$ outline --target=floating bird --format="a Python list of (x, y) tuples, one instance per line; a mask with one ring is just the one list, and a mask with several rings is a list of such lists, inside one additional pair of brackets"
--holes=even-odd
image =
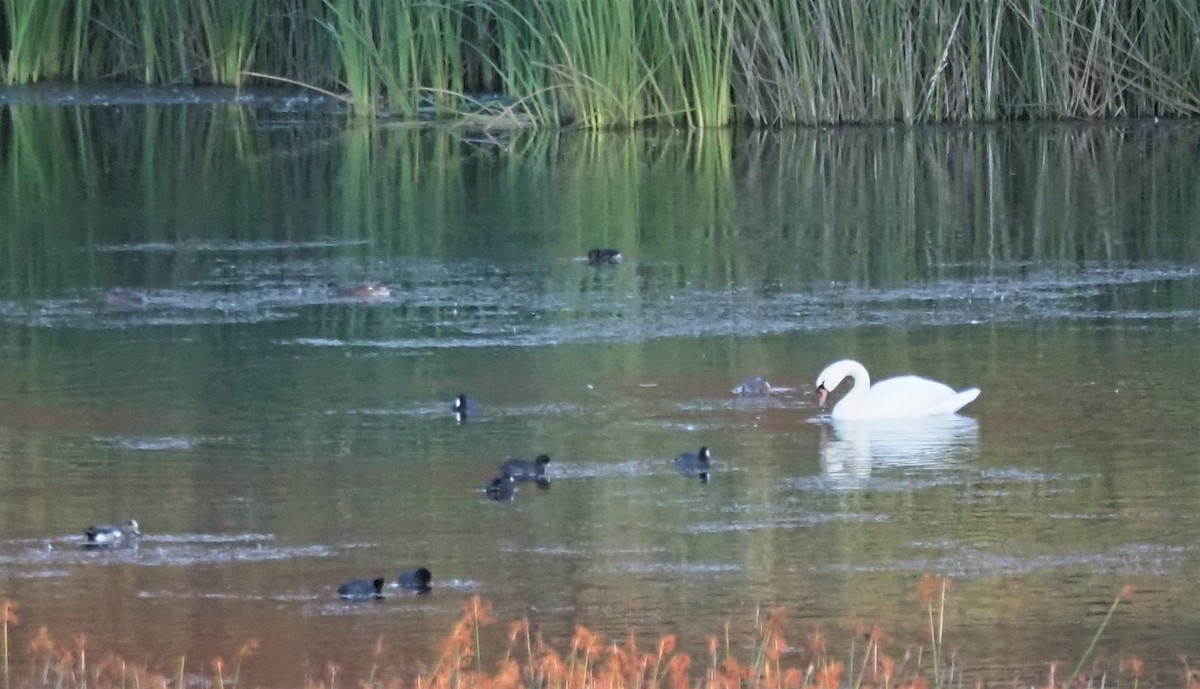
[(390, 286), (378, 283), (370, 282), (351, 286), (339, 286), (334, 283), (330, 283), (329, 287), (337, 296), (355, 299), (366, 300), (378, 300), (390, 298), (392, 295), (392, 290)]
[(589, 265), (597, 266), (602, 265), (617, 265), (623, 260), (623, 256), (619, 250), (610, 248), (596, 248), (588, 251), (587, 257), (587, 261)]
[(854, 360), (842, 360), (828, 365), (815, 380), (819, 397), (818, 404), (823, 408), (828, 395), (848, 376), (853, 379), (853, 388), (832, 409), (831, 418), (844, 420), (913, 418), (953, 414), (979, 396), (981, 390), (974, 388), (957, 391), (942, 383), (912, 375), (890, 378), (871, 385), (869, 374), (863, 365)]
[(105, 293), (104, 300), (105, 304), (110, 307), (122, 309), (138, 309), (145, 308), (149, 303), (149, 298), (143, 293), (135, 290), (123, 288), (115, 288), (109, 290)]
[(500, 474), (493, 478), (484, 489), (488, 498), (495, 501), (508, 501), (512, 500), (515, 494), (515, 480), (510, 476)]
[(431, 582), (432, 576), (430, 570), (424, 567), (419, 567), (402, 571), (398, 576), (397, 585), (399, 588), (417, 593), (428, 593), (431, 589)]
[(350, 580), (341, 584), (338, 589), (339, 596), (344, 600), (355, 602), (383, 599), (383, 588), (386, 581), (382, 578), (377, 578), (373, 580), (359, 579)]
[(540, 454), (533, 461), (518, 459), (509, 459), (500, 465), (501, 474), (510, 477), (518, 482), (535, 482), (544, 479), (546, 465), (551, 461), (549, 456), (545, 454)]
[(107, 548), (133, 546), (137, 543), (136, 539), (142, 535), (136, 520), (131, 519), (122, 525), (93, 525), (85, 529), (85, 541), (82, 545), (87, 548)]
[(772, 388), (768, 381), (759, 375), (746, 380), (731, 390), (734, 395), (746, 397), (755, 396), (763, 396), (769, 394)]
[(711, 462), (711, 453), (707, 447), (701, 447), (697, 453), (685, 452), (675, 458), (675, 465), (680, 475), (691, 477), (698, 477), (701, 482), (708, 482)]
[(452, 403), (450, 409), (456, 416), (457, 419), (460, 423), (464, 421), (470, 416), (478, 416), (481, 412), (481, 405), (477, 400), (464, 394), (459, 394)]

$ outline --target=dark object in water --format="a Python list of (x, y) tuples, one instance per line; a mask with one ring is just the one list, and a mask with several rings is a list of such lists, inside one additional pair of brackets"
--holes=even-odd
[(339, 586), (338, 593), (343, 600), (358, 602), (383, 599), (383, 589), (385, 581), (382, 577), (370, 581), (363, 579), (357, 579), (346, 581)]
[(143, 293), (135, 290), (123, 288), (116, 288), (106, 291), (104, 298), (104, 303), (110, 307), (122, 309), (138, 309), (145, 308), (149, 303), (149, 298)]
[(397, 587), (420, 594), (426, 593), (431, 590), (431, 571), (423, 566), (402, 571), (398, 576)]
[(763, 396), (771, 393), (771, 386), (767, 380), (759, 375), (746, 380), (732, 389), (732, 393), (738, 396), (748, 397), (753, 396)]
[(546, 465), (551, 461), (549, 456), (545, 454), (540, 454), (533, 461), (518, 459), (508, 459), (500, 466), (501, 474), (509, 477), (518, 482), (537, 482), (544, 479)]
[(456, 399), (452, 402), (451, 411), (455, 414), (458, 421), (463, 422), (470, 416), (478, 416), (481, 412), (481, 406), (477, 399), (469, 397), (464, 394), (459, 394)]
[(683, 453), (675, 458), (675, 465), (680, 475), (691, 477), (698, 477), (701, 482), (708, 483), (711, 460), (711, 453), (707, 447), (701, 447), (697, 453)]
[(510, 476), (504, 474), (500, 474), (493, 478), (484, 489), (488, 498), (495, 501), (511, 501), (515, 494), (515, 480)]
[(124, 524), (120, 525), (93, 525), (85, 529), (85, 541), (82, 547), (89, 548), (104, 548), (129, 547), (137, 545), (137, 539), (141, 534), (137, 521), (131, 519)]
[(392, 290), (390, 286), (378, 283), (370, 282), (344, 287), (339, 286), (335, 283), (330, 283), (329, 288), (336, 295), (341, 297), (364, 300), (380, 300), (392, 297)]
[(593, 266), (604, 265), (617, 265), (623, 260), (623, 256), (619, 250), (608, 248), (598, 248), (589, 250), (587, 257), (588, 264)]

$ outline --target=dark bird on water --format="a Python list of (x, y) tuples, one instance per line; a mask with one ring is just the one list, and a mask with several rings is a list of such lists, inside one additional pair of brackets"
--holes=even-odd
[(544, 479), (546, 465), (551, 461), (549, 456), (545, 454), (540, 454), (532, 461), (520, 459), (509, 459), (500, 465), (501, 474), (510, 477), (519, 482), (533, 482)]
[(137, 538), (142, 535), (136, 520), (131, 519), (121, 525), (109, 525), (105, 524), (89, 526), (85, 531), (85, 540), (83, 544), (84, 548), (107, 548), (133, 546), (137, 544)]
[(405, 570), (398, 575), (397, 584), (399, 588), (417, 593), (428, 593), (431, 589), (431, 582), (432, 576), (430, 570), (424, 567), (418, 567)]
[(588, 251), (587, 258), (588, 264), (593, 266), (608, 265), (616, 265), (622, 262), (623, 256), (619, 250), (610, 248), (596, 248)]
[(684, 452), (675, 458), (675, 465), (679, 473), (684, 476), (699, 478), (701, 482), (708, 482), (711, 463), (711, 453), (707, 447), (701, 447), (697, 453)]
[(508, 501), (512, 500), (515, 494), (515, 481), (513, 477), (501, 474), (493, 478), (484, 489), (488, 498), (495, 501)]
[(386, 581), (382, 578), (377, 578), (373, 580), (357, 579), (346, 581), (339, 586), (338, 593), (342, 599), (354, 602), (383, 599), (383, 588)]
[(455, 415), (459, 422), (465, 421), (468, 417), (477, 416), (481, 413), (481, 406), (478, 400), (463, 394), (459, 394), (452, 403), (450, 409)]

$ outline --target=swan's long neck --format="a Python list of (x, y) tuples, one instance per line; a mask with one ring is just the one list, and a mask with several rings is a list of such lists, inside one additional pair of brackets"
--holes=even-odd
[(844, 375), (850, 377), (853, 382), (853, 388), (835, 406), (833, 412), (834, 417), (848, 415), (864, 403), (871, 384), (869, 374), (865, 367), (856, 361), (845, 361), (842, 367)]

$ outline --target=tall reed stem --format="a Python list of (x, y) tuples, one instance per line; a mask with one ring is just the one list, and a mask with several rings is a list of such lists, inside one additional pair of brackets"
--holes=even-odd
[(1077, 677), (1082, 669), (1089, 659), (1097, 644), (1119, 605), (1124, 600), (1131, 600), (1134, 591), (1133, 586), (1126, 584), (1113, 600), (1106, 614), (1097, 630), (1071, 674), (1072, 681)]
[(2, 625), (2, 640), (3, 662), (4, 685), (5, 689), (10, 689), (9, 648), (9, 626), (18, 624), (18, 620), (15, 614), (16, 604), (9, 600), (4, 600), (0, 602), (0, 625)]
[(6, 52), (0, 71), (9, 84), (66, 78), (76, 81), (123, 79), (155, 84), (196, 82), (234, 84), (255, 73), (338, 92), (357, 114), (411, 119), (456, 116), (476, 111), (467, 94), (502, 96), (538, 126), (557, 127), (565, 122), (596, 129), (656, 124), (720, 127), (740, 121), (758, 124), (974, 121), (1032, 117), (1200, 116), (1200, 15), (1193, 2), (1166, 0), (1138, 3), (1097, 0), (976, 0), (798, 2), (794, 0), (641, 0), (637, 3), (584, 0), (177, 0), (0, 0)]

